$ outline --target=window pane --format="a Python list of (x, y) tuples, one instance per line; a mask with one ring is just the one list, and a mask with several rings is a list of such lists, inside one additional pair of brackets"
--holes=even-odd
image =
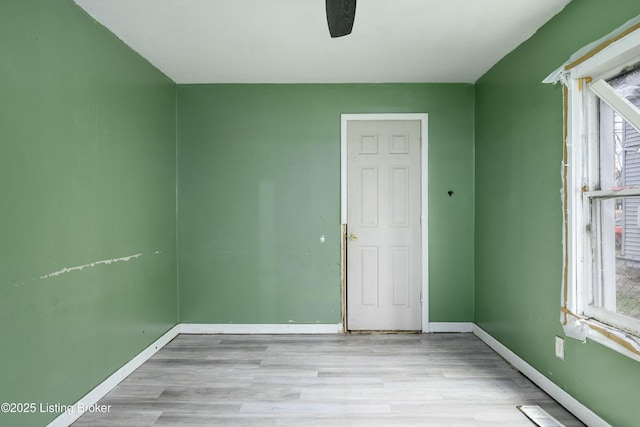
[(640, 133), (636, 130), (605, 103), (600, 100), (600, 178), (600, 190), (612, 190), (626, 188), (640, 185)]
[[(640, 135), (620, 116), (604, 102), (600, 100), (600, 119), (599, 123), (600, 129), (599, 159), (600, 173), (599, 179), (600, 183), (600, 189), (605, 190), (621, 189), (628, 185), (640, 185), (640, 153), (636, 153), (640, 146)], [(629, 162), (629, 169), (625, 171), (625, 165)], [(628, 177), (624, 172), (630, 172)], [(636, 150), (628, 154), (627, 151)], [(633, 170), (637, 167), (637, 173)], [(637, 184), (632, 183), (637, 181)]]
[(609, 85), (622, 97), (627, 99), (637, 106), (638, 106), (638, 100), (640, 97), (640, 64), (638, 64), (628, 70), (626, 70), (619, 75), (613, 78), (608, 80)]
[(596, 243), (600, 249), (600, 263), (602, 267), (599, 272), (600, 282), (593, 291), (592, 305), (633, 318), (640, 319), (640, 197), (626, 197), (600, 201), (600, 224), (598, 236)]
[[(617, 189), (640, 185), (640, 133), (604, 102), (600, 100), (600, 118), (599, 123), (600, 145), (600, 189), (605, 190)], [(622, 96), (638, 107), (640, 107), (640, 69), (636, 68), (608, 81), (611, 86)]]
[(620, 209), (616, 211), (615, 233), (616, 243), (616, 303), (617, 313), (640, 319), (640, 197), (629, 197), (622, 199), (615, 199), (616, 205)]

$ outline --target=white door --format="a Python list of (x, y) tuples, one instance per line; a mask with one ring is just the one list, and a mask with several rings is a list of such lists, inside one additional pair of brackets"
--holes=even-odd
[(347, 329), (352, 330), (421, 330), (422, 323), (421, 288), (421, 171), (420, 138), (421, 124), (419, 120), (352, 120), (347, 124)]

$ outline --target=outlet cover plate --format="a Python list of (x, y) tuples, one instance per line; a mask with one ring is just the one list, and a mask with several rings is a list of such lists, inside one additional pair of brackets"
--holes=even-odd
[(556, 336), (555, 339), (555, 353), (556, 357), (564, 361), (564, 339), (561, 337)]

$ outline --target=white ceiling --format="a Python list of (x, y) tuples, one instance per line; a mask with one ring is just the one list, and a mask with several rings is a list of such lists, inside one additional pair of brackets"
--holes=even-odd
[(571, 0), (360, 0), (357, 4), (356, 16), (352, 34), (341, 38), (331, 39), (327, 27), (324, 0), (74, 0), (87, 12), (177, 83), (299, 83), (474, 82), (499, 60), (532, 35), (541, 26), (564, 7)]

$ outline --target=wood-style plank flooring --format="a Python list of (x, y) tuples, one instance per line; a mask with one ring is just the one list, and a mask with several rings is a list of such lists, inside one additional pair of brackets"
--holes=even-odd
[(99, 403), (112, 406), (108, 413), (98, 414), (86, 413), (74, 423), (73, 427), (102, 426), (273, 426), (286, 427), (339, 426), (522, 427), (535, 426), (515, 406), (520, 405), (539, 405), (568, 427), (583, 426), (580, 422), (472, 334), (399, 334), (392, 335), (180, 335), (126, 379)]

